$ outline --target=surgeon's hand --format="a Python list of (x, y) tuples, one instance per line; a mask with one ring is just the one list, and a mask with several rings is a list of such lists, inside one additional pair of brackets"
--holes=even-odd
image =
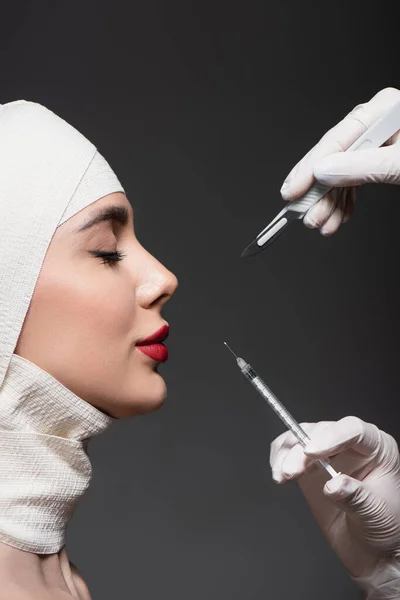
[[(270, 463), (274, 480), (280, 484), (290, 480), (297, 480), (312, 513), (326, 538), (357, 584), (368, 592), (367, 599), (400, 599), (400, 458), (397, 444), (393, 437), (373, 425), (353, 416), (349, 416), (335, 422), (301, 423), (311, 440), (304, 449), (291, 432), (285, 432), (271, 443)], [(332, 479), (320, 465), (314, 461), (319, 458), (330, 459), (334, 469), (342, 474)]]
[(316, 180), (334, 188), (313, 206), (306, 215), (302, 223), (311, 228), (320, 228), (322, 235), (330, 235), (337, 231), (341, 223), (348, 222), (354, 210), (356, 186), (367, 182), (400, 184), (400, 132), (398, 132), (380, 148), (348, 152), (344, 152), (363, 132), (391, 108), (396, 102), (400, 101), (400, 90), (393, 88), (387, 88), (377, 93), (369, 102), (356, 106), (346, 117), (324, 135), (321, 139), (301, 160), (288, 175), (281, 189), (281, 194), (284, 200), (293, 201), (305, 193)]

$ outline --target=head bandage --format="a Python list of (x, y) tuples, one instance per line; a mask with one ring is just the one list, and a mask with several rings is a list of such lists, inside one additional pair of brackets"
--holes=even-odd
[(91, 464), (86, 451), (89, 438), (107, 429), (114, 420), (74, 394), (49, 374), (14, 352), (50, 242), (57, 228), (69, 218), (95, 201), (111, 193), (124, 191), (114, 172), (92, 143), (65, 121), (39, 103), (18, 100), (0, 106), (0, 541), (26, 551), (38, 553), (56, 553), (65, 545), (65, 530), (76, 504), (89, 485), (91, 476)]

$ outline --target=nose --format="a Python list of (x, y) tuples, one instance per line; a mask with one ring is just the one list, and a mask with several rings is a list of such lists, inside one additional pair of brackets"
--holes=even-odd
[(149, 308), (156, 305), (160, 308), (170, 299), (175, 292), (178, 286), (178, 282), (177, 277), (153, 256), (143, 248), (145, 255), (145, 262), (139, 283), (136, 289), (136, 294), (137, 302), (144, 308)]

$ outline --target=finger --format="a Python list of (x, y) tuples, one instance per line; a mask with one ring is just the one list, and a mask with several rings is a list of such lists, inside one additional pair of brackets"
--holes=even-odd
[(330, 187), (344, 187), (369, 183), (385, 183), (400, 184), (400, 145), (396, 145), (382, 148), (356, 151), (347, 153), (337, 153), (329, 155), (316, 163), (314, 167), (314, 175), (319, 182)]
[(285, 454), (279, 470), (275, 469), (273, 475), (276, 482), (281, 483), (285, 480), (295, 479), (301, 475), (313, 464), (319, 459), (305, 455), (303, 449), (303, 445), (297, 444)]
[[(299, 474), (307, 468), (313, 460), (314, 456), (309, 460), (304, 456), (303, 447), (298, 440), (291, 432), (285, 432), (284, 436), (279, 436), (281, 440), (278, 438), (271, 444), (270, 463), (274, 480), (280, 483), (285, 480), (287, 475), (291, 473), (295, 474)], [(323, 421), (318, 423), (302, 423), (301, 426), (311, 439), (314, 437), (316, 431), (322, 430), (333, 423)], [(283, 464), (286, 459), (288, 460), (286, 476), (283, 473), (282, 468)], [(288, 457), (291, 453), (291, 458)]]
[[(298, 439), (292, 432), (288, 430), (279, 435), (270, 445), (270, 465), (272, 469), (276, 464), (277, 457), (280, 452), (290, 450), (292, 447), (299, 443)], [(313, 431), (317, 424), (315, 423), (308, 423), (304, 422), (300, 424), (303, 429), (310, 437), (310, 433)]]
[(347, 188), (340, 188), (340, 198), (334, 211), (321, 228), (320, 233), (325, 236), (329, 236), (335, 233), (338, 229), (342, 223), (346, 205)]
[(333, 213), (338, 205), (339, 195), (337, 188), (329, 192), (319, 200), (316, 204), (312, 206), (306, 214), (303, 220), (304, 225), (310, 228), (318, 228), (323, 226)]
[(320, 159), (331, 154), (344, 151), (369, 127), (383, 114), (389, 110), (400, 98), (400, 91), (394, 88), (387, 88), (377, 93), (369, 102), (357, 105), (349, 114), (323, 136), (320, 140), (303, 158), (300, 162), (296, 164), (285, 180), (281, 189), (282, 199), (290, 201), (296, 199), (307, 191), (314, 182), (314, 165)]
[(330, 425), (323, 433), (316, 431), (311, 440), (303, 450), (308, 455), (319, 458), (328, 457), (351, 448), (363, 455), (370, 456), (376, 454), (379, 450), (381, 443), (381, 434), (379, 428), (373, 424), (368, 423), (355, 416), (348, 416)]
[[(280, 482), (282, 481), (281, 465), (287, 453), (294, 447), (299, 444), (298, 438), (290, 431), (286, 431), (276, 438), (270, 445), (270, 455), (269, 459), (272, 475), (275, 481)], [(300, 425), (309, 437), (317, 424), (315, 423), (301, 423)]]
[(345, 210), (343, 218), (343, 223), (347, 223), (350, 219), (354, 213), (355, 209), (356, 196), (357, 186), (352, 186), (354, 187), (347, 188), (347, 193)]
[(368, 489), (365, 483), (346, 475), (341, 474), (328, 481), (325, 485), (323, 489), (324, 494), (332, 500), (338, 508), (346, 512), (362, 534), (363, 538), (375, 544), (379, 541), (383, 541), (382, 536), (382, 530), (387, 532), (384, 541), (386, 547), (390, 541), (390, 532), (395, 530), (397, 542), (397, 536), (398, 524), (393, 517), (388, 507), (377, 494)]
[(317, 145), (310, 149), (306, 154), (291, 170), (285, 179), (280, 190), (283, 201), (291, 201), (297, 198), (303, 194), (309, 189), (314, 181), (314, 177), (313, 174), (307, 166), (310, 156), (312, 157), (316, 151)]

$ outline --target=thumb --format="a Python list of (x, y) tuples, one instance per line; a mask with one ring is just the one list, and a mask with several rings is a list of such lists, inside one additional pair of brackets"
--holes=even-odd
[(327, 156), (318, 161), (314, 166), (314, 176), (320, 182), (331, 187), (340, 187), (355, 186), (366, 183), (385, 183), (400, 184), (400, 146), (393, 145), (386, 147), (356, 151), (335, 153)]
[(385, 520), (385, 511), (382, 505), (382, 501), (369, 491), (362, 482), (346, 475), (338, 475), (326, 483), (324, 487), (324, 492), (335, 504), (339, 508), (352, 517), (352, 520), (358, 522), (366, 533), (372, 533), (375, 528), (383, 524), (380, 522)]

